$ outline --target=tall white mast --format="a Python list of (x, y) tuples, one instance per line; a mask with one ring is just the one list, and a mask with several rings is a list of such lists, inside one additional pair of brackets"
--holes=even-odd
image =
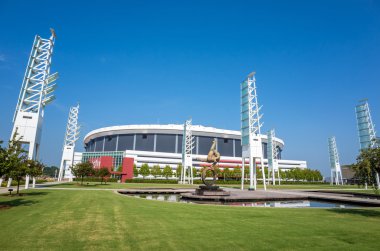
[(341, 168), (340, 164), (338, 151), (335, 137), (330, 137), (328, 140), (328, 144), (330, 160), (331, 174), (331, 180), (330, 182), (332, 186), (335, 181), (336, 186), (337, 185), (343, 185), (343, 182)]
[(58, 181), (62, 181), (63, 178), (68, 179), (72, 182), (73, 175), (70, 168), (73, 164), (75, 148), (75, 144), (79, 137), (80, 130), (80, 126), (78, 124), (79, 104), (70, 108), (70, 110), (66, 130), (66, 134), (65, 134), (63, 150), (61, 163), (60, 165), (60, 169), (58, 177)]
[(192, 160), (192, 151), (194, 147), (194, 138), (192, 135), (192, 120), (190, 119), (185, 122), (184, 126), (182, 144), (182, 167), (180, 181), (181, 184), (193, 184), (193, 179)]
[(279, 183), (280, 185), (280, 179), (278, 163), (278, 150), (275, 139), (275, 130), (273, 129), (267, 132), (267, 145), (268, 165), (268, 179), (270, 179), (271, 174), (272, 184), (275, 185), (275, 173), (277, 172)]
[(242, 176), (241, 189), (244, 190), (244, 171), (245, 159), (249, 158), (250, 180), (249, 190), (257, 190), (256, 165), (256, 160), (260, 160), (262, 172), (264, 189), (266, 190), (265, 172), (263, 162), (263, 153), (261, 135), (260, 136), (262, 124), (260, 120), (263, 116), (260, 112), (261, 108), (258, 103), (255, 73), (254, 71), (248, 75), (246, 80), (241, 85), (241, 113), (242, 155)]
[[(34, 160), (38, 159), (40, 146), (44, 111), (45, 106), (47, 105), (55, 99), (53, 93), (56, 87), (55, 81), (58, 79), (58, 73), (50, 74), (51, 62), (56, 35), (54, 30), (50, 28), (51, 32), (51, 36), (47, 39), (42, 38), (36, 34), (22, 84), (13, 120), (13, 126), (11, 138), (17, 130), (18, 135), (28, 151), (28, 158)], [(28, 189), (29, 183), (29, 174), (26, 178), (25, 188)], [(33, 187), (35, 183), (35, 179), (33, 177)]]

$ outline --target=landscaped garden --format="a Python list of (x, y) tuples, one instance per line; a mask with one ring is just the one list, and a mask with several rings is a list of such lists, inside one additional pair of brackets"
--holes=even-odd
[[(176, 203), (152, 201), (120, 195), (112, 191), (35, 189), (22, 192), (23, 196), (12, 196), (0, 195), (0, 220), (1, 224), (0, 241), (2, 250), (31, 250), (35, 249), (64, 250), (107, 250), (111, 249), (130, 250), (243, 250), (251, 249), (286, 250), (306, 249), (311, 250), (319, 249), (328, 250), (334, 249), (351, 250), (376, 250), (380, 244), (379, 236), (380, 226), (380, 209), (299, 209), (269, 208), (250, 208)], [(74, 187), (73, 183), (67, 187)]]

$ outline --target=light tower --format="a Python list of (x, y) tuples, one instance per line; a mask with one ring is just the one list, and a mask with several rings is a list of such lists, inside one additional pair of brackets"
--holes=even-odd
[(63, 178), (68, 178), (72, 182), (73, 175), (70, 168), (73, 164), (74, 154), (75, 148), (75, 144), (79, 137), (79, 131), (80, 127), (78, 124), (79, 104), (70, 108), (69, 116), (68, 119), (64, 141), (63, 151), (59, 174), (58, 177), (58, 181), (62, 181)]
[[(16, 131), (25, 147), (28, 151), (28, 157), (35, 160), (38, 158), (40, 145), (44, 111), (45, 106), (55, 99), (54, 95), (52, 94), (56, 87), (55, 81), (58, 79), (58, 73), (50, 74), (51, 61), (56, 35), (54, 30), (50, 28), (51, 34), (50, 39), (44, 39), (37, 35), (35, 37), (22, 85), (14, 115), (13, 122), (12, 137)], [(28, 189), (29, 181), (29, 174), (26, 178), (25, 188)], [(35, 181), (33, 177), (33, 185)]]
[(339, 158), (338, 150), (336, 145), (336, 141), (335, 137), (330, 137), (328, 140), (329, 155), (330, 159), (331, 175), (331, 180), (330, 182), (332, 186), (334, 182), (334, 180), (336, 185), (343, 185), (343, 182), (341, 168)]
[[(359, 100), (359, 104), (355, 107), (357, 122), (358, 132), (360, 145), (360, 149), (362, 150), (370, 148), (375, 148), (379, 147), (378, 139), (377, 138), (374, 124), (373, 124), (367, 99)], [(376, 180), (377, 186), (379, 189), (380, 185), (379, 175), (376, 171)]]
[(250, 182), (249, 190), (257, 190), (256, 167), (256, 162), (259, 158), (261, 165), (264, 188), (266, 191), (266, 185), (263, 161), (263, 153), (261, 135), (260, 135), (262, 124), (260, 121), (262, 114), (260, 114), (261, 107), (259, 107), (257, 96), (257, 92), (255, 76), (255, 72), (253, 72), (248, 75), (246, 80), (241, 83), (241, 132), (242, 138), (241, 142), (242, 146), (242, 174), (241, 189), (244, 190), (244, 171), (245, 159), (249, 158)]
[(267, 144), (268, 164), (268, 179), (270, 179), (270, 175), (272, 180), (272, 184), (275, 185), (275, 174), (277, 171), (278, 180), (280, 186), (280, 176), (278, 164), (278, 149), (275, 140), (275, 130), (273, 129), (269, 131), (268, 130), (267, 137), (268, 142)]
[(182, 144), (182, 167), (180, 181), (181, 184), (193, 184), (193, 179), (192, 160), (192, 150), (194, 147), (194, 139), (192, 135), (192, 120), (190, 119), (185, 122), (184, 126)]

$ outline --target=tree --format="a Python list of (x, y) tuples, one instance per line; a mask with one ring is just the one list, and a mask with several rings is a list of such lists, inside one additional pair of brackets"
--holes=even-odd
[(176, 170), (176, 176), (179, 177), (180, 177), (182, 170), (182, 165), (180, 164), (178, 164)]
[(17, 137), (18, 133), (16, 131), (9, 142), (9, 145), (5, 153), (5, 161), (3, 164), (3, 169), (7, 175), (11, 178), (15, 179), (17, 182), (17, 194), (19, 194), (19, 188), (20, 182), (24, 176), (28, 175), (28, 168), (27, 164), (28, 158), (27, 153), (22, 147), (21, 141), (22, 137)]
[(56, 175), (57, 172), (58, 174), (59, 168), (55, 166), (51, 166), (49, 167), (44, 167), (43, 171), (43, 175), (54, 178)]
[(224, 180), (226, 180), (226, 177), (227, 179), (231, 177), (232, 173), (229, 168), (224, 168), (223, 173)]
[(111, 173), (110, 172), (108, 168), (107, 167), (103, 167), (101, 168), (96, 170), (95, 173), (96, 176), (101, 178), (101, 184), (102, 184), (104, 180), (106, 184), (107, 179), (104, 179), (109, 176), (110, 176)]
[(139, 172), (139, 174), (143, 176), (143, 179), (150, 174), (150, 172), (148, 164), (143, 164), (140, 169)]
[(159, 165), (154, 165), (151, 171), (151, 173), (156, 179), (156, 177), (161, 175), (162, 174), (161, 169)]
[(192, 166), (193, 177), (195, 177), (199, 176), (199, 173), (197, 168), (193, 167)]
[(379, 190), (379, 183), (378, 176), (380, 172), (380, 148), (369, 148), (361, 151), (357, 158), (357, 162), (354, 166), (355, 178), (359, 180), (360, 184), (367, 184), (372, 185), (375, 190)]
[[(38, 161), (32, 160), (28, 160), (27, 167), (28, 165), (28, 174), (32, 176), (33, 177), (37, 177), (43, 174), (44, 165)], [(33, 189), (35, 186), (35, 179), (33, 179)]]
[(3, 176), (9, 173), (8, 167), (6, 163), (7, 157), (7, 151), (2, 146), (3, 141), (0, 141), (0, 188), (3, 180)]
[(137, 177), (139, 173), (139, 172), (137, 168), (136, 164), (134, 164), (133, 167), (133, 171), (134, 177)]
[(84, 163), (79, 163), (72, 167), (71, 168), (72, 171), (75, 177), (81, 178), (81, 185), (83, 185), (83, 181), (84, 177), (87, 177), (93, 174), (94, 174), (93, 164), (90, 162), (82, 162)]
[(163, 174), (167, 180), (169, 176), (172, 176), (173, 172), (172, 173), (172, 168), (168, 165), (166, 165), (163, 170)]

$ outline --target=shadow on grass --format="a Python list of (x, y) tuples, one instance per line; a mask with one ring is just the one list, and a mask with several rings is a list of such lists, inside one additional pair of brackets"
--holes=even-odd
[(367, 209), (328, 209), (328, 211), (339, 214), (344, 214), (357, 215), (369, 217), (373, 217), (380, 218), (380, 212), (379, 210)]
[(26, 200), (22, 198), (19, 197), (8, 201), (6, 201), (0, 202), (0, 210), (9, 209), (13, 207), (20, 206), (29, 206), (37, 203), (36, 201)]

